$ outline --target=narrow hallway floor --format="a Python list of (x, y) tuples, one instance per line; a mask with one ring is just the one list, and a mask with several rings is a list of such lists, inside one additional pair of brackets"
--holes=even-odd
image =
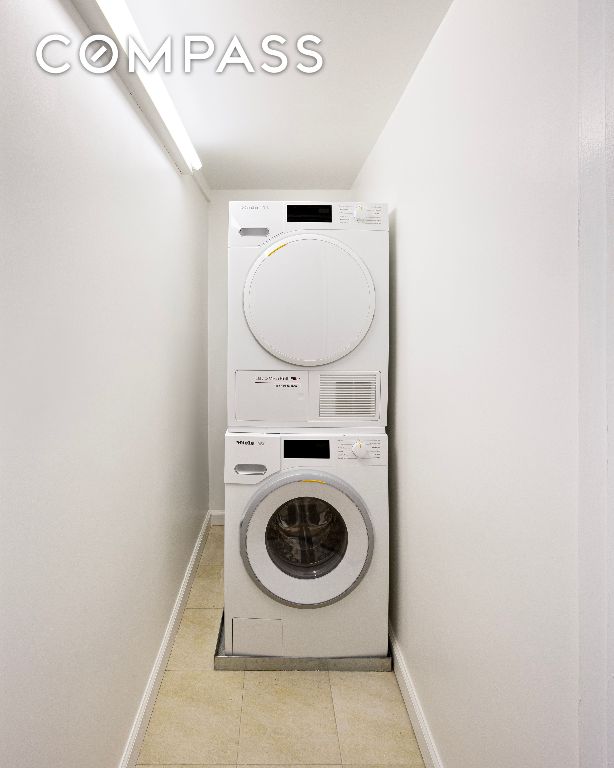
[(151, 717), (138, 761), (139, 766), (172, 768), (188, 765), (197, 768), (244, 765), (273, 766), (396, 766), (400, 768), (423, 768), (424, 764), (393, 672), (230, 672), (213, 670), (213, 659), (223, 604), (223, 526), (214, 526), (209, 529), (202, 557), (187, 602)]

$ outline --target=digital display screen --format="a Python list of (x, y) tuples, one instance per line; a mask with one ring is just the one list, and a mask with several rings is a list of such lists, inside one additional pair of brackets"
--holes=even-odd
[(290, 439), (285, 439), (283, 451), (284, 458), (324, 459), (330, 459), (330, 442), (327, 440), (312, 440)]
[(332, 223), (332, 205), (317, 205), (295, 204), (289, 204), (287, 207), (287, 222), (325, 222)]

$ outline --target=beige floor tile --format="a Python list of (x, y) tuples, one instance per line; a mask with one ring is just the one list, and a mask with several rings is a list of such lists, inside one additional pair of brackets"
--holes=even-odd
[[(236, 768), (236, 764), (231, 764), (224, 765), (216, 764), (210, 765), (198, 764), (200, 765), (193, 764), (189, 764), (189, 768)], [(157, 764), (153, 765), (147, 765), (139, 763), (139, 768), (186, 768), (186, 764), (180, 765), (163, 765)], [(281, 766), (277, 766), (274, 768), (282, 768)], [(326, 768), (335, 768), (333, 767), (327, 766)], [(263, 768), (265, 767), (259, 766), (259, 768)]]
[(343, 764), (370, 765), (406, 765), (412, 768), (421, 768), (423, 764), (415, 737), (393, 673), (369, 672), (364, 673), (342, 672), (330, 672), (330, 680)]
[(201, 558), (198, 571), (207, 566), (214, 565), (223, 565), (224, 561), (224, 526), (211, 526), (208, 533), (204, 549)]
[(164, 676), (139, 757), (139, 764), (173, 765), (178, 764), (231, 764), (236, 763), (243, 689), (244, 672), (189, 672), (167, 671)]
[(187, 604), (187, 608), (216, 608), (220, 609), (223, 608), (223, 567), (217, 565), (200, 567), (198, 573), (194, 579)]
[(184, 671), (194, 670), (199, 671), (212, 670), (222, 613), (222, 609), (185, 609), (180, 624), (167, 665), (167, 670)]
[(328, 672), (246, 672), (239, 749), (239, 764), (311, 765), (316, 764), (337, 764), (341, 762), (328, 676)]

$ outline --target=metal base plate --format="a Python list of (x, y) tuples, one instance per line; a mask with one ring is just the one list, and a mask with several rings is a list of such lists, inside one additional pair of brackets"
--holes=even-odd
[(214, 669), (224, 671), (364, 671), (387, 672), (392, 670), (392, 659), (390, 653), (385, 657), (310, 658), (273, 657), (267, 656), (245, 656), (225, 655), (224, 650), (224, 616), (222, 616), (214, 660)]

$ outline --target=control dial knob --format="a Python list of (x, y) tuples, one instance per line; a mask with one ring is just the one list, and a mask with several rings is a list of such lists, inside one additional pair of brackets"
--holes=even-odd
[(352, 451), (354, 455), (358, 458), (370, 458), (370, 453), (368, 448), (363, 441), (357, 440), (352, 446)]

